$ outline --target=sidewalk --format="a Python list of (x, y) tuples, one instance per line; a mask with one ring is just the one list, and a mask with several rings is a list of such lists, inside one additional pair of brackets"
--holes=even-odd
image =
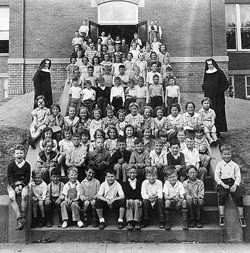
[(130, 243), (126, 244), (100, 243), (64, 243), (66, 244), (52, 243), (47, 244), (39, 243), (24, 245), (26, 244), (0, 244), (0, 252), (7, 253), (19, 252), (22, 253), (38, 253), (42, 252), (51, 253), (64, 253), (68, 252), (73, 253), (81, 253), (85, 252), (92, 253), (130, 253), (134, 252), (139, 253), (167, 253), (181, 253), (185, 252), (200, 253), (216, 253), (233, 253), (238, 252), (243, 253), (250, 252), (250, 244), (226, 244), (222, 243), (218, 244), (203, 244), (181, 243), (162, 244), (148, 243)]

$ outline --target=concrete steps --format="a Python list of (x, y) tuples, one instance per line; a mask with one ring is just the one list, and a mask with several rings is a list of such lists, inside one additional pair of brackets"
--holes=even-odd
[(156, 226), (152, 225), (145, 228), (140, 231), (134, 231), (128, 232), (125, 228), (121, 230), (117, 229), (116, 225), (109, 225), (102, 231), (97, 228), (93, 228), (90, 226), (86, 228), (78, 228), (75, 226), (69, 227), (65, 229), (57, 228), (55, 225), (51, 228), (42, 228), (30, 229), (30, 233), (29, 242), (37, 242), (46, 238), (50, 238), (59, 242), (104, 242), (108, 241), (115, 242), (152, 242), (156, 243), (161, 242), (189, 242), (212, 243), (216, 243), (223, 242), (223, 232), (219, 226), (213, 224), (209, 224), (200, 229), (194, 228), (190, 229), (187, 231), (182, 230), (181, 225), (176, 225), (172, 227), (170, 231), (160, 229)]

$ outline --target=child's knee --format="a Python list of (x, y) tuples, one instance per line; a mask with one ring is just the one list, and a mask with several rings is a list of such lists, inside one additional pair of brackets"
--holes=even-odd
[(25, 187), (22, 189), (21, 196), (23, 200), (27, 200), (29, 193), (27, 187)]
[(89, 207), (90, 203), (87, 199), (85, 202), (84, 200), (84, 207), (87, 208)]
[(187, 201), (184, 199), (181, 204), (182, 208), (185, 209), (187, 208)]
[(115, 163), (114, 168), (116, 171), (120, 171), (121, 169), (121, 164), (116, 164)]
[(165, 200), (165, 206), (166, 208), (170, 208), (171, 204), (171, 201), (169, 200)]
[(39, 208), (40, 207), (44, 207), (44, 201), (43, 200), (39, 200), (38, 203)]
[(16, 194), (14, 190), (9, 190), (9, 192), (8, 193), (10, 202), (12, 202), (16, 201)]

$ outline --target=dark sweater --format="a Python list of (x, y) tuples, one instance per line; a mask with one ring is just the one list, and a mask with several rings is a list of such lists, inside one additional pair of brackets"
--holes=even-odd
[(24, 165), (20, 168), (17, 166), (15, 160), (8, 165), (7, 170), (8, 183), (11, 187), (15, 187), (15, 183), (18, 181), (21, 181), (23, 186), (29, 185), (28, 184), (30, 180), (30, 176), (31, 170), (30, 165), (29, 163), (25, 161)]
[(169, 166), (174, 165), (174, 166), (177, 165), (181, 165), (181, 169), (185, 169), (185, 158), (183, 153), (181, 151), (180, 153), (180, 157), (179, 155), (177, 159), (174, 158), (174, 157), (171, 153), (170, 151), (167, 155), (167, 159), (168, 163)]
[(113, 166), (118, 163), (118, 160), (124, 158), (124, 163), (129, 163), (130, 158), (131, 154), (131, 152), (125, 149), (122, 153), (119, 149), (112, 155), (110, 162), (110, 165)]
[(133, 189), (128, 181), (123, 183), (123, 190), (125, 195), (125, 199), (137, 199), (141, 200), (142, 199), (141, 194), (141, 185), (142, 183), (137, 178), (136, 187), (137, 188)]

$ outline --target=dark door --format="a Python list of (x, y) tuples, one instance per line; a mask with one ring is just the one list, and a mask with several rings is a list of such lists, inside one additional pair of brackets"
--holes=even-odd
[(144, 45), (145, 43), (148, 39), (148, 23), (147, 21), (143, 21), (143, 22), (138, 23), (137, 28), (139, 37), (141, 40)]
[(100, 25), (91, 21), (89, 21), (89, 34), (94, 43), (96, 43), (97, 39), (99, 36), (99, 29)]

